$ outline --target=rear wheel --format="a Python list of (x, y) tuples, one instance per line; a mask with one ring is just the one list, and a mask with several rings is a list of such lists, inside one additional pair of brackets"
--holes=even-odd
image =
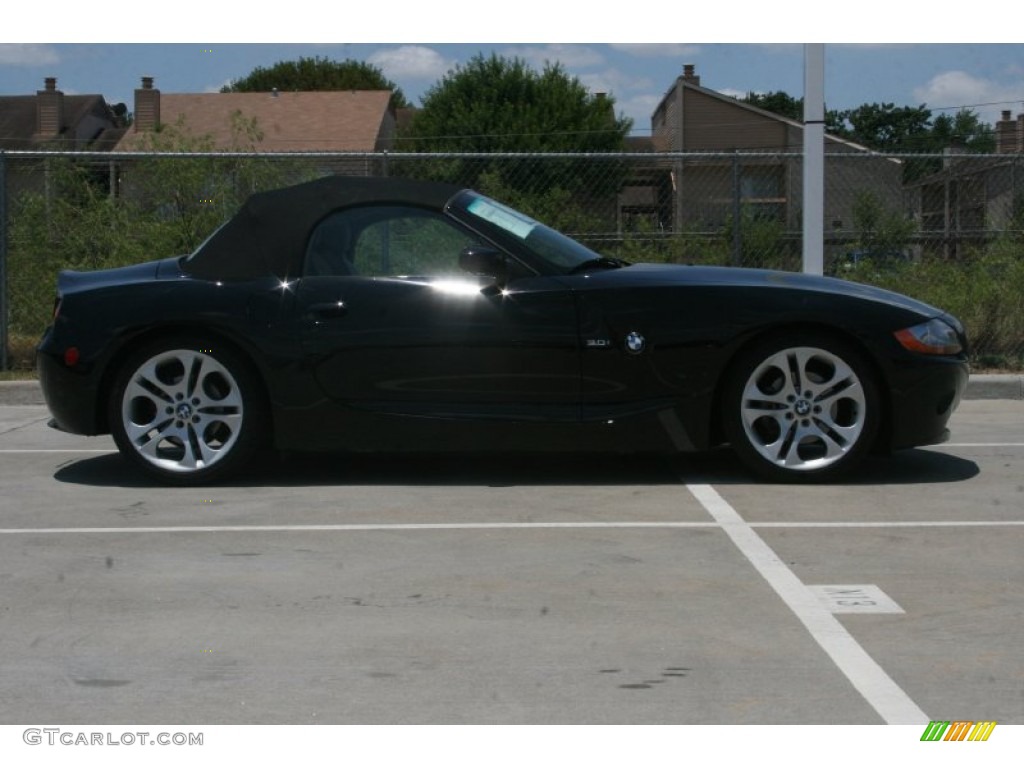
[(205, 347), (188, 336), (158, 341), (148, 345), (128, 360), (116, 379), (110, 404), (109, 419), (112, 434), (121, 453), (136, 466), (164, 482), (175, 484), (200, 484), (218, 479), (240, 468), (253, 456), (263, 435), (266, 416), (255, 377), (244, 360), (232, 350)]
[(880, 416), (880, 401), (876, 381), (860, 354), (847, 343), (822, 334), (805, 333), (788, 338), (779, 337), (760, 344), (743, 355), (732, 369), (723, 400), (725, 431), (736, 453), (748, 467), (766, 479), (794, 482), (832, 479), (851, 470), (871, 448), (877, 434)]

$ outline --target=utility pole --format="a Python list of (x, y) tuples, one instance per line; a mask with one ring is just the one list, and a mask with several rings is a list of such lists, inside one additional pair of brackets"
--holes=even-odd
[(824, 94), (824, 44), (805, 44), (804, 49), (805, 62), (803, 176), (803, 273), (823, 275), (824, 259), (824, 131), (825, 117)]

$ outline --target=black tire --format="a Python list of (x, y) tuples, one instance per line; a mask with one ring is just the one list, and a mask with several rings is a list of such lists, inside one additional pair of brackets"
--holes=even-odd
[(730, 368), (722, 399), (724, 431), (736, 454), (749, 469), (765, 479), (778, 482), (831, 481), (851, 471), (870, 451), (879, 431), (881, 402), (875, 376), (858, 351), (848, 343), (823, 333), (804, 332), (769, 338), (742, 353)]
[(236, 472), (252, 458), (266, 437), (267, 411), (257, 380), (246, 360), (232, 349), (202, 342), (191, 336), (176, 336), (153, 341), (132, 354), (117, 373), (110, 397), (108, 415), (111, 432), (120, 453), (135, 466), (164, 483), (176, 485), (198, 485), (213, 482)]

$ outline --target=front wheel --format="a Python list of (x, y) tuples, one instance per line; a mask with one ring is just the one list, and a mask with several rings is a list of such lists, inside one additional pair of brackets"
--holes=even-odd
[(745, 465), (766, 479), (787, 482), (833, 479), (851, 470), (871, 449), (880, 423), (880, 399), (873, 374), (857, 351), (842, 341), (823, 335), (807, 333), (789, 338), (780, 337), (760, 344), (743, 354), (731, 371), (723, 399), (725, 432), (733, 448)]
[(121, 453), (137, 467), (166, 483), (184, 485), (210, 482), (238, 469), (255, 454), (264, 429), (265, 417), (255, 378), (244, 360), (231, 350), (205, 347), (188, 337), (153, 342), (131, 357), (122, 368), (115, 382), (108, 415), (113, 437)]

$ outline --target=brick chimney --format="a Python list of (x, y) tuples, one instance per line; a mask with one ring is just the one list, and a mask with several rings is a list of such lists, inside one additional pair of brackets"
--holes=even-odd
[(141, 80), (141, 88), (134, 90), (135, 105), (133, 126), (136, 131), (153, 131), (160, 122), (160, 90), (153, 88), (153, 77), (143, 76)]
[(695, 86), (700, 86), (700, 76), (695, 74), (695, 65), (691, 64), (683, 64), (683, 74), (682, 78), (684, 82), (691, 84)]
[(997, 122), (995, 131), (996, 135), (996, 153), (1006, 153), (1015, 152), (1017, 148), (1016, 145), (1016, 123), (1012, 119), (1010, 110), (1002, 110), (1001, 119)]
[(42, 139), (54, 139), (59, 137), (64, 127), (64, 94), (56, 89), (56, 77), (46, 77), (45, 82), (45, 90), (37, 91), (37, 136)]

